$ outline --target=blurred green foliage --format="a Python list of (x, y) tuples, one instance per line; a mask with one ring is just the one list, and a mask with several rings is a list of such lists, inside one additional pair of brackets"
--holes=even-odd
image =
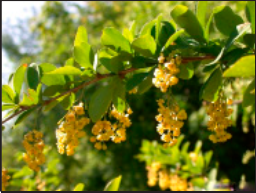
[[(153, 88), (143, 95), (136, 96), (130, 95), (127, 100), (134, 112), (131, 118), (133, 125), (127, 131), (127, 141), (121, 144), (111, 144), (106, 152), (95, 150), (87, 138), (84, 138), (73, 157), (68, 157), (57, 153), (55, 134), (58, 120), (62, 118), (65, 112), (59, 105), (54, 107), (50, 112), (43, 112), (35, 124), (36, 114), (33, 114), (15, 129), (11, 129), (12, 123), (6, 126), (2, 136), (2, 156), (3, 166), (8, 169), (13, 179), (8, 190), (71, 190), (79, 183), (84, 183), (84, 190), (103, 190), (106, 183), (115, 176), (122, 175), (120, 190), (157, 190), (147, 187), (147, 181), (145, 165), (134, 158), (139, 152), (143, 139), (152, 140), (160, 140), (155, 128), (156, 128), (155, 116), (157, 111), (157, 105), (155, 100), (161, 98), (162, 94)], [(190, 1), (154, 2), (143, 2), (139, 1), (129, 2), (86, 2), (80, 3), (51, 1), (45, 3), (40, 12), (34, 17), (27, 20), (21, 25), (13, 29), (21, 35), (18, 42), (14, 40), (12, 31), (7, 31), (2, 38), (2, 46), (11, 60), (16, 64), (36, 62), (38, 63), (49, 62), (58, 66), (64, 66), (66, 60), (72, 56), (72, 48), (78, 26), (84, 25), (89, 36), (88, 40), (93, 49), (99, 47), (101, 34), (104, 27), (115, 27), (119, 30), (129, 26), (134, 19), (140, 28), (145, 23), (155, 18), (161, 12), (164, 18), (170, 18), (170, 12), (176, 4), (183, 4), (196, 11), (196, 2)], [(223, 144), (212, 144), (208, 139), (209, 133), (206, 128), (206, 114), (199, 98), (201, 84), (205, 81), (201, 78), (202, 68), (197, 68), (194, 77), (189, 81), (182, 80), (173, 90), (179, 105), (186, 110), (190, 116), (182, 131), (185, 137), (184, 141), (188, 141), (194, 146), (199, 139), (203, 141), (202, 152), (213, 150), (212, 164), (218, 162), (218, 178), (229, 178), (231, 182), (238, 183), (243, 173), (246, 177), (246, 181), (255, 182), (255, 163), (251, 160), (247, 165), (242, 165), (242, 159), (244, 151), (255, 149), (255, 120), (253, 123), (254, 108), (245, 109), (238, 105), (234, 114), (234, 126), (230, 129), (234, 138)], [(45, 137), (45, 143), (49, 145), (45, 151), (47, 155), (47, 162), (40, 173), (36, 175), (25, 165), (21, 158), (21, 154), (24, 150), (21, 144), (24, 134), (34, 128), (37, 124)], [(226, 1), (222, 2), (212, 1), (207, 6), (212, 7), (229, 4), (238, 15), (243, 18), (247, 17), (243, 14), (247, 2), (237, 1)], [(86, 88), (84, 101), (88, 102), (91, 95), (97, 87), (93, 85)], [(219, 34), (215, 33), (217, 29), (212, 24), (209, 26), (211, 38), (220, 39)], [(246, 82), (241, 81), (234, 86), (236, 91), (245, 90)], [(211, 12), (206, 12), (206, 18), (210, 17)], [(88, 125), (87, 129), (89, 134), (92, 125)], [(240, 95), (232, 97), (239, 99)], [(188, 151), (194, 151), (190, 147)], [(228, 92), (228, 96), (233, 96)]]

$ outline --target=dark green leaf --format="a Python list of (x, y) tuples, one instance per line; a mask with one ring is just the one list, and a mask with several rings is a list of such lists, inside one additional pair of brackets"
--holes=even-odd
[(151, 35), (152, 28), (153, 28), (156, 23), (156, 20), (153, 20), (145, 24), (142, 28), (140, 32), (140, 36), (146, 35), (147, 34)]
[(19, 115), (14, 124), (14, 128), (15, 128), (25, 119), (33, 112), (35, 112), (33, 111), (37, 108), (33, 107), (35, 108), (30, 109), (26, 111), (25, 111)]
[(44, 63), (39, 65), (41, 76), (41, 82), (48, 86), (55, 85), (65, 85), (66, 81), (65, 80), (64, 75), (51, 75), (47, 74), (47, 73), (56, 69), (56, 67), (52, 64), (46, 63)]
[(69, 110), (73, 105), (75, 101), (75, 97), (76, 97), (74, 93), (70, 93), (72, 94), (66, 96), (60, 103), (65, 110)]
[(177, 5), (173, 10), (171, 13), (171, 15), (175, 22), (183, 28), (184, 28), (189, 35), (195, 39), (200, 42), (205, 42), (204, 36), (204, 32), (202, 27), (196, 17), (192, 11), (188, 9), (188, 7), (181, 5)]
[(54, 86), (50, 86), (45, 89), (43, 93), (43, 96), (54, 97), (64, 92), (65, 90), (63, 86), (59, 85), (52, 85)]
[(255, 34), (245, 34), (243, 38), (244, 42), (248, 47), (253, 48), (254, 48), (255, 44)]
[(225, 52), (227, 52), (229, 49), (234, 43), (234, 42), (246, 33), (249, 32), (250, 28), (250, 24), (242, 24), (238, 26), (237, 26), (235, 30), (232, 33), (228, 39), (225, 45), (221, 50), (219, 54), (214, 61), (209, 64), (210, 65), (214, 64), (220, 61), (220, 60)]
[(191, 63), (187, 63), (189, 64), (184, 64), (180, 65), (180, 74), (179, 72), (178, 77), (182, 79), (187, 80), (192, 78), (194, 74), (194, 65)]
[[(176, 31), (176, 30), (172, 23), (166, 21), (162, 21), (160, 25), (158, 40), (158, 46), (160, 50), (163, 49), (163, 48), (169, 39), (173, 36)], [(177, 39), (173, 40), (174, 41)]]
[(223, 76), (226, 77), (254, 77), (255, 75), (255, 55), (250, 55), (252, 56), (246, 56), (241, 58), (234, 64), (228, 69), (224, 72)]
[(150, 75), (146, 77), (138, 86), (138, 92), (136, 93), (140, 94), (143, 94), (149, 90), (153, 85), (152, 83), (153, 73), (152, 74), (148, 74)]
[(138, 70), (134, 72), (133, 76), (129, 79), (128, 80), (126, 84), (126, 88), (128, 91), (131, 90), (141, 83), (142, 81), (146, 79), (146, 78), (149, 74), (151, 70), (153, 70), (154, 67), (146, 67), (148, 68), (143, 68)]
[(81, 44), (75, 46), (74, 49), (74, 58), (77, 63), (79, 63), (80, 66), (87, 68), (93, 68), (94, 56), (94, 55), (93, 51), (91, 47), (88, 43), (82, 42), (81, 43)]
[(220, 32), (227, 36), (231, 36), (229, 35), (235, 30), (236, 26), (243, 23), (243, 19), (239, 16), (234, 13), (232, 9), (228, 6), (220, 6), (214, 9), (214, 18), (216, 25), (216, 26)]
[(176, 32), (172, 35), (170, 37), (166, 43), (164, 47), (164, 49), (167, 49), (179, 36), (180, 38), (180, 34), (181, 35), (185, 32), (184, 29), (182, 29)]
[(124, 37), (123, 36), (119, 31), (114, 28), (105, 28), (102, 35), (101, 40), (102, 45), (104, 45), (110, 47), (112, 50), (113, 48), (117, 51), (122, 51), (126, 52), (131, 53), (131, 49), (129, 41)]
[(247, 88), (244, 93), (243, 100), (243, 104), (242, 104), (244, 108), (250, 106), (254, 106), (255, 104), (255, 93), (253, 95), (253, 89), (254, 91), (255, 92), (255, 78), (249, 85)]
[(29, 88), (36, 90), (34, 89), (36, 89), (38, 84), (39, 84), (39, 74), (37, 70), (33, 67), (28, 67), (27, 74), (27, 80)]
[(217, 68), (211, 75), (209, 78), (202, 87), (200, 93), (200, 99), (203, 99), (207, 101), (214, 101), (218, 99), (218, 94), (221, 87), (222, 81), (222, 73), (220, 69), (221, 68)]
[(109, 85), (107, 86), (103, 86), (98, 89), (97, 90), (93, 95), (90, 100), (89, 105), (89, 114), (92, 121), (95, 122), (101, 119), (102, 117), (107, 111), (111, 103), (113, 95), (113, 85)]
[(120, 55), (116, 52), (114, 50), (108, 49), (101, 49), (99, 55), (99, 60), (102, 65), (108, 70), (111, 72), (117, 73), (118, 72), (123, 69), (123, 63), (122, 63), (125, 59), (125, 57), (119, 57), (122, 55)]
[(27, 64), (23, 64), (19, 66), (14, 75), (13, 80), (13, 85), (14, 89), (17, 94), (18, 97), (20, 95), (20, 93), (24, 79), (26, 70), (27, 70), (28, 65)]
[(118, 191), (119, 189), (120, 184), (121, 182), (122, 176), (120, 176), (110, 181), (106, 186), (104, 190), (105, 191)]
[(133, 41), (132, 44), (132, 48), (137, 52), (143, 55), (143, 56), (150, 57), (154, 55), (156, 50), (156, 43), (153, 37), (149, 34), (144, 34), (146, 35), (141, 36)]

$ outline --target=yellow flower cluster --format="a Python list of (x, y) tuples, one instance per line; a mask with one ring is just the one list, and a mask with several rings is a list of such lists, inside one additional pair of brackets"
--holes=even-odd
[(157, 162), (153, 162), (151, 165), (146, 167), (146, 168), (148, 172), (147, 178), (148, 176), (148, 186), (152, 187), (157, 185), (157, 181), (159, 185), (159, 186), (162, 191), (169, 189), (172, 191), (193, 191), (193, 187), (191, 183), (188, 183), (186, 179), (183, 179), (178, 176), (179, 175), (169, 174), (169, 172), (165, 169), (161, 169), (161, 163)]
[(190, 182), (189, 184), (186, 179), (183, 179), (179, 177), (179, 176), (175, 174), (176, 175), (170, 175), (170, 190), (173, 191), (193, 191), (194, 189), (193, 190), (193, 186)]
[(23, 158), (24, 160), (28, 165), (31, 169), (37, 172), (40, 170), (40, 165), (44, 164), (45, 162), (45, 156), (43, 153), (44, 146), (45, 146), (43, 141), (42, 139), (43, 135), (41, 132), (34, 130), (24, 136), (23, 145), (26, 150), (26, 153), (23, 154)]
[(169, 61), (165, 63), (165, 58), (162, 56), (160, 56), (158, 60), (159, 62), (158, 68), (156, 68), (154, 73), (154, 77), (152, 80), (153, 84), (163, 92), (167, 92), (168, 88), (175, 85), (179, 82), (179, 80), (176, 75), (180, 72), (179, 68), (178, 67), (181, 63), (181, 57), (177, 56), (175, 59), (173, 58)]
[(85, 118), (85, 113), (83, 105), (81, 102), (78, 106), (74, 106), (65, 116), (65, 120), (61, 123), (59, 127), (56, 131), (57, 143), (58, 150), (60, 154), (64, 154), (66, 148), (66, 153), (69, 157), (70, 156), (74, 154), (74, 150), (79, 144), (79, 140), (77, 139), (84, 137), (86, 134), (84, 130), (83, 132), (83, 128), (90, 123), (90, 119), (86, 117)]
[(9, 182), (8, 184), (8, 181), (10, 178), (9, 174), (8, 176), (8, 171), (6, 169), (2, 169), (2, 191), (5, 191), (7, 186), (8, 186)]
[(108, 146), (104, 143), (111, 140), (115, 143), (120, 143), (126, 140), (126, 129), (131, 126), (131, 122), (129, 118), (129, 115), (133, 113), (131, 109), (129, 107), (127, 110), (127, 114), (120, 112), (118, 112), (113, 106), (113, 108), (110, 113), (111, 117), (115, 118), (116, 122), (112, 125), (110, 121), (103, 120), (105, 121), (97, 121), (93, 127), (92, 129), (92, 133), (94, 136), (90, 138), (91, 143), (95, 143), (94, 147), (99, 150), (106, 150)]
[(225, 142), (233, 137), (232, 136), (232, 135), (224, 130), (226, 130), (226, 129), (232, 125), (232, 121), (229, 118), (233, 111), (233, 109), (226, 107), (229, 105), (227, 104), (232, 104), (232, 103), (229, 99), (227, 103), (226, 100), (222, 98), (224, 97), (219, 97), (219, 99), (215, 102), (209, 104), (207, 109), (207, 113), (209, 116), (210, 117), (208, 123), (207, 122), (208, 130), (216, 133), (211, 135), (210, 134), (209, 139), (214, 143), (221, 142)]
[(151, 165), (146, 167), (146, 168), (148, 172), (148, 176), (147, 174), (148, 180), (148, 186), (153, 187), (154, 185), (155, 187), (158, 181), (158, 172), (161, 168), (161, 163), (157, 162), (153, 162)]
[(187, 114), (185, 110), (180, 110), (179, 106), (175, 104), (170, 107), (168, 106), (164, 106), (165, 101), (162, 99), (157, 100), (159, 108), (158, 109), (159, 114), (156, 117), (156, 119), (159, 123), (157, 127), (158, 132), (161, 136), (161, 140), (166, 143), (163, 145), (166, 147), (175, 145), (177, 143), (177, 139), (180, 135), (180, 131), (184, 124), (184, 122), (183, 121), (187, 119)]

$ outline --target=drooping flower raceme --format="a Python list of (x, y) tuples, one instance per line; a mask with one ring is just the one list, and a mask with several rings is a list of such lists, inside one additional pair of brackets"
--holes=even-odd
[(158, 132), (161, 136), (161, 140), (166, 143), (163, 145), (166, 147), (175, 145), (177, 142), (177, 137), (179, 137), (181, 132), (180, 131), (184, 124), (184, 122), (183, 121), (187, 119), (187, 114), (185, 110), (180, 110), (179, 106), (177, 104), (169, 106), (164, 106), (165, 101), (162, 99), (157, 100), (159, 108), (158, 109), (159, 114), (156, 117), (156, 119), (159, 123), (157, 127)]
[(24, 136), (23, 145), (26, 150), (26, 153), (23, 154), (23, 158), (24, 160), (28, 165), (31, 169), (37, 172), (40, 170), (40, 165), (44, 164), (45, 162), (45, 156), (43, 153), (44, 146), (45, 146), (43, 141), (42, 139), (43, 135), (41, 132), (34, 130)]
[(131, 126), (131, 122), (129, 118), (129, 115), (133, 113), (131, 109), (129, 108), (127, 109), (127, 113), (123, 112), (120, 112), (113, 107), (109, 114), (109, 118), (114, 118), (113, 124), (109, 121), (105, 120), (101, 120), (96, 122), (92, 129), (92, 133), (94, 136), (90, 138), (91, 143), (95, 143), (94, 147), (99, 150), (106, 150), (107, 148), (106, 142), (111, 140), (115, 143), (120, 143), (126, 140), (126, 129)]
[(57, 143), (58, 150), (60, 154), (64, 154), (66, 150), (66, 154), (69, 156), (73, 155), (75, 153), (74, 149), (79, 145), (79, 138), (83, 138), (86, 134), (84, 130), (83, 132), (83, 128), (90, 123), (90, 119), (85, 116), (85, 113), (84, 108), (82, 103), (81, 102), (78, 106), (74, 106), (65, 116), (65, 119), (61, 123), (56, 131)]
[(163, 93), (167, 92), (168, 88), (178, 84), (179, 80), (177, 77), (177, 75), (180, 71), (178, 67), (181, 63), (181, 59), (178, 55), (176, 58), (173, 58), (169, 61), (165, 62), (165, 58), (162, 56), (160, 56), (158, 60), (159, 62), (158, 68), (156, 68), (154, 73), (154, 77), (152, 81), (155, 86), (155, 87), (159, 88)]
[(229, 100), (227, 105), (227, 102), (221, 95), (218, 100), (209, 104), (207, 109), (207, 113), (209, 116), (209, 120), (207, 124), (208, 126), (208, 130), (214, 132), (214, 134), (210, 135), (209, 138), (213, 143), (221, 142), (225, 142), (230, 139), (232, 138), (232, 135), (230, 133), (226, 132), (227, 128), (231, 126), (232, 125), (232, 121), (229, 118), (233, 111), (233, 109), (229, 108), (228, 109), (228, 105), (229, 104), (232, 104), (231, 100)]

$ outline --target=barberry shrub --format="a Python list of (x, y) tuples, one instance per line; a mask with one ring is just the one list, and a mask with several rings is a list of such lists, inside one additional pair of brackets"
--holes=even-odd
[[(120, 143), (126, 141), (126, 134), (132, 126), (132, 121), (129, 117), (132, 111), (126, 99), (128, 94), (140, 95), (146, 92), (154, 86), (162, 93), (161, 98), (154, 99), (159, 105), (158, 112), (155, 112), (158, 124), (156, 130), (161, 136), (163, 147), (153, 143), (152, 151), (148, 157), (149, 142), (144, 143), (140, 160), (147, 162), (148, 178), (148, 186), (155, 186), (158, 181), (161, 190), (191, 190), (205, 187), (209, 181), (204, 180), (212, 152), (202, 154), (198, 145), (193, 152), (187, 153), (187, 145), (183, 145), (181, 150), (179, 149), (182, 138), (180, 136), (185, 121), (190, 115), (186, 113), (185, 109), (181, 109), (172, 90), (181, 81), (189, 81), (194, 75), (194, 71), (202, 69), (201, 77), (205, 80), (202, 84), (198, 100), (205, 100), (208, 107), (206, 112), (209, 116), (208, 129), (214, 133), (208, 138), (215, 143), (231, 139), (231, 135), (225, 131), (232, 123), (229, 119), (233, 109), (226, 106), (235, 104), (225, 98), (225, 87), (233, 84), (234, 78), (249, 79), (251, 82), (243, 94), (242, 103), (244, 107), (255, 106), (255, 2), (248, 2), (247, 9), (247, 16), (245, 20), (232, 11), (227, 5), (214, 8), (210, 20), (206, 21), (205, 10), (208, 2), (199, 2), (196, 15), (184, 5), (177, 5), (171, 12), (172, 21), (166, 21), (161, 14), (156, 18), (139, 28), (134, 21), (131, 26), (121, 32), (111, 26), (102, 30), (101, 45), (97, 50), (90, 45), (87, 32), (84, 26), (79, 27), (74, 41), (73, 56), (66, 61), (59, 67), (46, 61), (42, 63), (22, 64), (9, 76), (9, 85), (2, 85), (2, 111), (8, 111), (7, 118), (2, 121), (2, 131), (6, 122), (17, 116), (13, 127), (16, 127), (31, 114), (50, 111), (55, 106), (60, 104), (67, 113), (56, 125), (48, 126), (56, 129), (56, 143), (60, 154), (73, 155), (79, 143), (79, 138), (85, 137), (86, 133), (90, 136), (90, 140), (98, 150), (107, 150), (107, 142)], [(40, 128), (36, 126), (25, 136), (23, 144), (27, 152), (23, 157), (31, 169), (38, 171), (47, 158), (42, 152), (44, 147), (43, 134), (39, 132)], [(92, 84), (100, 85), (92, 96), (85, 96), (87, 87)], [(211, 37), (210, 30), (212, 26), (220, 33), (218, 39)], [(4, 176), (3, 189), (8, 183), (7, 170), (1, 170)], [(92, 123), (91, 130), (86, 132), (82, 129)], [(179, 164), (181, 159), (185, 165)]]

